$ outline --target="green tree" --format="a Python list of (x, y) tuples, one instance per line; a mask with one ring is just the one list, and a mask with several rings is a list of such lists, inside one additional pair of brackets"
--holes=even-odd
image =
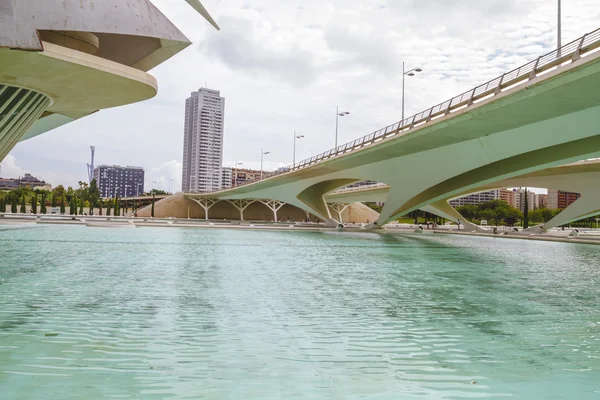
[(34, 194), (31, 198), (31, 211), (33, 214), (37, 214), (37, 195)]
[(74, 203), (74, 198), (72, 195), (69, 202), (69, 215), (73, 215), (75, 214), (75, 210), (76, 206)]
[(60, 198), (60, 214), (64, 214), (63, 215), (66, 213), (65, 204), (66, 199), (65, 194), (62, 195), (64, 196)]
[(113, 215), (115, 216), (119, 216), (119, 210), (118, 195), (115, 195), (114, 202), (114, 208)]
[(40, 212), (41, 214), (45, 214), (47, 213), (46, 204), (46, 192), (43, 192), (41, 196), (41, 201)]
[(466, 205), (462, 206), (458, 206), (456, 209), (462, 216), (471, 221), (477, 219), (478, 215), (478, 207), (474, 205)]
[(6, 211), (6, 198), (4, 197), (3, 196), (0, 200), (0, 212), (5, 213)]
[(110, 216), (112, 207), (112, 201), (109, 199), (108, 198), (106, 210), (106, 215), (109, 216)]
[(93, 215), (93, 210), (94, 208), (97, 204), (100, 199), (100, 192), (97, 186), (97, 182), (94, 178), (90, 183), (88, 190), (88, 199), (90, 204), (89, 213), (91, 215)]
[(528, 191), (527, 187), (525, 187), (524, 196), (525, 194), (524, 202), (523, 221), (523, 229), (527, 229), (529, 226), (529, 214), (528, 195)]
[(22, 200), (20, 208), (20, 213), (26, 214), (26, 201), (24, 193), (22, 196)]
[(11, 201), (11, 213), (16, 214), (17, 212), (18, 206), (18, 202), (17, 198), (13, 198)]
[(153, 195), (151, 194), (158, 195), (167, 195), (168, 193), (166, 191), (157, 189), (152, 189), (151, 191), (146, 194)]
[(154, 218), (155, 214), (155, 193), (153, 193), (152, 196), (151, 213), (151, 217)]
[(57, 206), (59, 201), (63, 201), (66, 194), (64, 187), (61, 185), (57, 185), (52, 191), (51, 207), (55, 207)]

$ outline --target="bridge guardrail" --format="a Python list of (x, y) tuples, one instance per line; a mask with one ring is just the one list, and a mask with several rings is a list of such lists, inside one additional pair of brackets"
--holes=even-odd
[(575, 62), (584, 55), (600, 47), (600, 27), (556, 49), (502, 75), (430, 108), (350, 142), (341, 145), (337, 147), (274, 172), (263, 174), (263, 178), (245, 182), (235, 187), (240, 187), (281, 174), (297, 170), (342, 154), (365, 147), (374, 143), (410, 130), (417, 126), (451, 113), (460, 109), (468, 107), (486, 98), (494, 96), (516, 85), (530, 80), (559, 66), (568, 61)]

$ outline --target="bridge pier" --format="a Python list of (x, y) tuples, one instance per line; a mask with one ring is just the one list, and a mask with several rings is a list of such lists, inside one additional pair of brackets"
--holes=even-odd
[(474, 231), (484, 231), (479, 226), (470, 222), (465, 218), (452, 206), (445, 200), (442, 200), (437, 202), (426, 206), (420, 209), (438, 216), (454, 222), (459, 223), (464, 226), (465, 230)]
[(337, 221), (341, 224), (343, 224), (343, 220), (342, 213), (352, 204), (350, 203), (329, 203), (328, 205), (330, 209), (331, 209), (337, 213), (339, 219)]
[(274, 222), (278, 222), (278, 212), (286, 203), (281, 201), (275, 200), (259, 200), (259, 202), (260, 202), (269, 208), (273, 213), (274, 218)]
[(209, 221), (209, 212), (210, 208), (220, 201), (220, 199), (206, 198), (202, 198), (198, 199), (192, 198), (192, 200), (198, 204), (204, 209), (205, 213), (205, 220)]
[(230, 203), (240, 212), (240, 220), (244, 222), (244, 210), (250, 205), (256, 201), (255, 199), (238, 199), (234, 200), (226, 200)]

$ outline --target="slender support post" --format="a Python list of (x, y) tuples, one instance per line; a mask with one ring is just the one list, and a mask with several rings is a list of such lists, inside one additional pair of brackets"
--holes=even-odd
[(292, 168), (293, 168), (295, 164), (295, 160), (296, 142), (296, 131), (294, 131), (293, 142), (293, 159)]
[[(557, 28), (558, 26), (557, 33), (557, 48), (560, 49), (561, 47), (561, 0), (558, 0), (558, 15)], [(560, 53), (559, 51), (558, 57), (560, 57)]]
[(336, 106), (336, 123), (335, 140), (335, 146), (333, 147), (337, 148), (338, 146), (338, 132), (339, 114), (339, 106)]

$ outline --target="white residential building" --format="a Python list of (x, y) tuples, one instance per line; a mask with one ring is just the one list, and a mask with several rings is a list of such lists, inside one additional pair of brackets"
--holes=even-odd
[(224, 189), (230, 189), (232, 185), (233, 175), (233, 168), (229, 167), (222, 167), (222, 181), (221, 188)]
[(498, 199), (500, 199), (500, 190), (490, 190), (492, 191), (487, 191), (471, 194), (453, 199), (448, 202), (454, 207), (462, 206), (467, 205), (476, 205)]
[(222, 186), (222, 165), (225, 100), (218, 91), (205, 88), (201, 88), (197, 92), (193, 92), (186, 101), (184, 131), (184, 144), (182, 182), (182, 191), (189, 193), (202, 193), (220, 190)]

